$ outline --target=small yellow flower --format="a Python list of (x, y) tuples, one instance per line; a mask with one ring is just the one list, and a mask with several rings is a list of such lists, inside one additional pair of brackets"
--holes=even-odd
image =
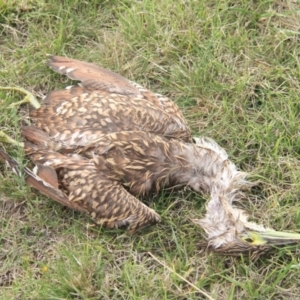
[(41, 269), (42, 273), (44, 273), (48, 271), (48, 267), (47, 266), (43, 266)]

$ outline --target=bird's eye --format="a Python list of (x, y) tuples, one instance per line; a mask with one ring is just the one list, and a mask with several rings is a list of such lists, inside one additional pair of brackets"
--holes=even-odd
[(244, 241), (249, 243), (253, 243), (253, 239), (249, 237), (247, 238), (245, 238)]

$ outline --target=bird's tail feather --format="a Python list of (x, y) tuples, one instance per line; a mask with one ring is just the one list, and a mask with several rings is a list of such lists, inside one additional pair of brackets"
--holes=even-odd
[[(36, 165), (33, 172), (28, 168), (24, 166), (23, 171), (25, 174), (25, 181), (31, 186), (38, 190), (43, 194), (51, 198), (57, 202), (74, 210), (86, 212), (86, 209), (80, 206), (73, 202), (69, 201), (67, 196), (62, 191), (58, 189), (57, 179), (55, 179), (54, 170), (49, 167)], [(4, 162), (17, 176), (22, 176), (21, 168), (19, 163), (5, 152), (4, 149), (0, 149), (0, 160)]]

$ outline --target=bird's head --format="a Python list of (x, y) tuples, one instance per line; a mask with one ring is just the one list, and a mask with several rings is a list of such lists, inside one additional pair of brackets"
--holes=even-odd
[(208, 250), (227, 255), (231, 255), (250, 254), (254, 256), (258, 256), (265, 253), (273, 247), (282, 246), (300, 243), (300, 234), (276, 231), (247, 220), (247, 214), (242, 210), (232, 205), (232, 202), (228, 195), (213, 195), (207, 206), (207, 211), (205, 217), (199, 220), (193, 220), (194, 223), (202, 227), (206, 233), (208, 238), (206, 242), (201, 245), (205, 245)]

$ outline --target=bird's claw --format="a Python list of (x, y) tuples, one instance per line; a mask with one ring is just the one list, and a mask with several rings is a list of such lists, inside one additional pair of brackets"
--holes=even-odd
[(0, 87), (0, 90), (3, 90), (16, 91), (26, 95), (23, 100), (13, 103), (8, 106), (10, 108), (26, 103), (30, 103), (31, 105), (37, 109), (40, 107), (40, 103), (38, 102), (36, 98), (32, 93), (28, 91), (23, 88), (17, 87)]
[(24, 143), (20, 142), (17, 141), (10, 137), (5, 133), (2, 131), (0, 131), (0, 142), (8, 144), (10, 144), (20, 147), (24, 147)]

